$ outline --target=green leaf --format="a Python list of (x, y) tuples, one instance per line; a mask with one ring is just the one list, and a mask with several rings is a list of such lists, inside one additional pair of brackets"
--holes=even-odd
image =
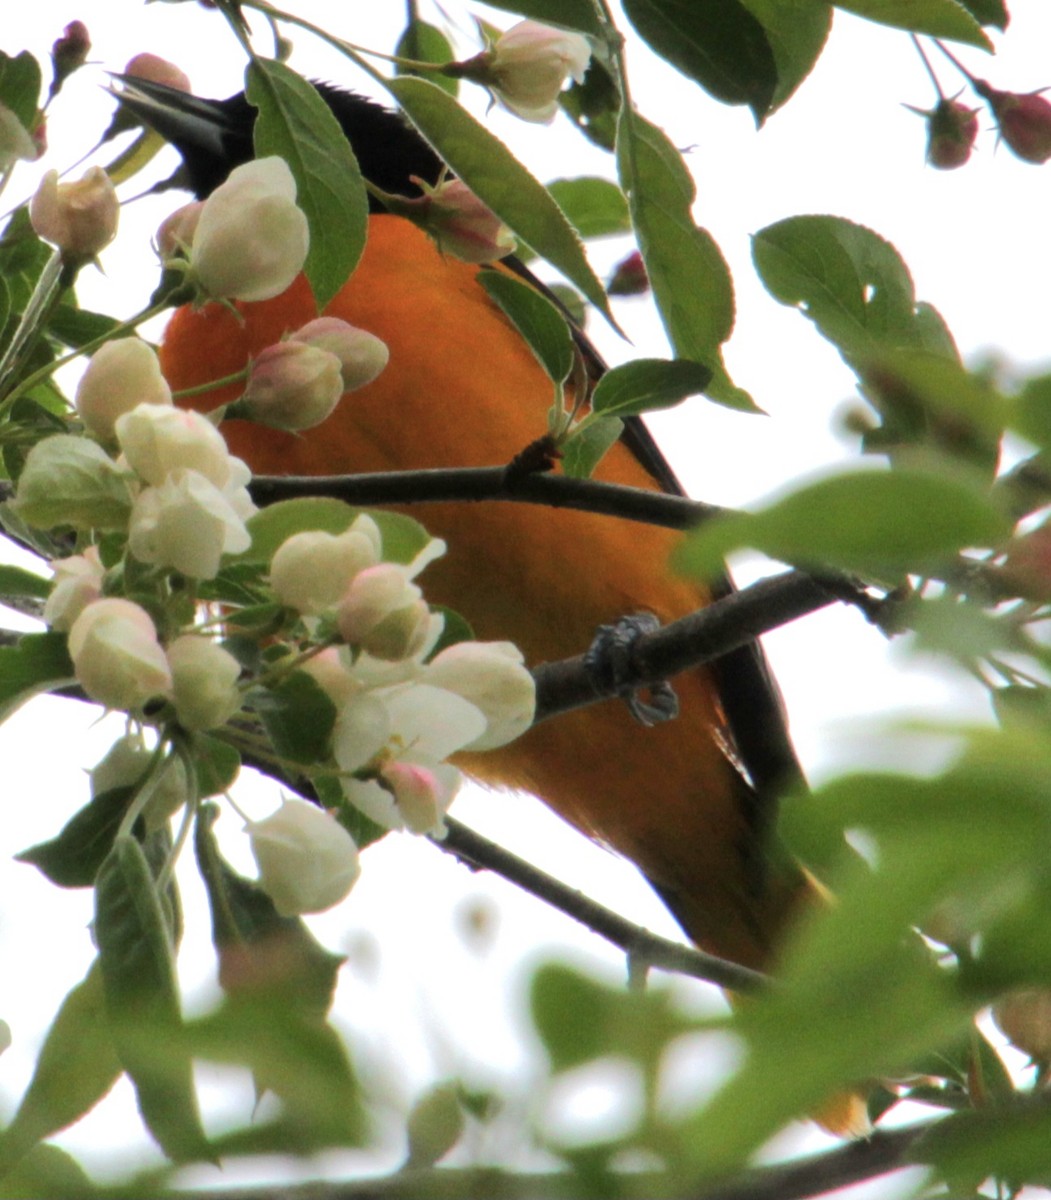
[(913, 328), (916, 314), (915, 296), (910, 273), (893, 246), (869, 229), (839, 217), (804, 216), (785, 219), (762, 230), (753, 238), (753, 258), (763, 284), (780, 303), (797, 307), (847, 355), (885, 344), (890, 346), (915, 344)]
[[(443, 64), (455, 60), (453, 48), (443, 31), (435, 26), (418, 19), (410, 19), (397, 44), (394, 53), (397, 57), (410, 59), (420, 62)], [(422, 73), (395, 63), (395, 70), (398, 75), (422, 75), (454, 97), (458, 94), (459, 86), (458, 80), (434, 72)]]
[(590, 478), (599, 463), (612, 446), (620, 439), (624, 425), (623, 421), (614, 417), (586, 421), (568, 437), (561, 447), (562, 458), (561, 463), (563, 474), (573, 478)]
[(659, 55), (718, 99), (729, 104), (749, 106), (760, 123), (770, 110), (778, 81), (774, 53), (763, 26), (740, 0), (708, 0), (700, 4), (692, 0), (624, 0), (625, 13), (643, 39)]
[(24, 206), (16, 211), (0, 240), (0, 273), (10, 293), (12, 311), (17, 314), (22, 313), (27, 305), (35, 287), (51, 257), (51, 248), (38, 237), (32, 228), (28, 214), (28, 207)]
[(480, 271), (476, 279), (508, 318), (528, 345), (550, 379), (556, 384), (561, 384), (569, 374), (574, 360), (574, 348), (569, 326), (564, 315), (531, 284), (499, 271), (490, 269)]
[(253, 690), (248, 698), (262, 720), (276, 753), (281, 757), (297, 763), (312, 764), (328, 759), (331, 748), (331, 737), (337, 710), (332, 700), (311, 676), (301, 671), (294, 671), (273, 688)]
[(553, 180), (548, 186), (549, 192), (582, 238), (588, 239), (605, 237), (632, 231), (631, 220), (625, 195), (615, 183), (600, 177), (587, 176), (578, 178)]
[(620, 94), (612, 72), (594, 56), (581, 84), (573, 81), (570, 87), (561, 93), (560, 102), (562, 109), (583, 135), (594, 144), (604, 150), (611, 151), (615, 148), (617, 117), (620, 109)]
[(323, 1020), (330, 1010), (344, 956), (333, 954), (320, 945), (300, 918), (279, 916), (269, 896), (258, 885), (237, 874), (221, 856), (212, 831), (219, 809), (210, 803), (199, 810), (194, 833), (195, 854), (208, 897), (212, 923), (212, 939), (220, 959), (220, 982), (229, 995), (243, 998), (269, 997), (275, 1004), (316, 1021)]
[(428, 81), (411, 78), (389, 80), (387, 86), (417, 128), (461, 179), (533, 250), (566, 276), (615, 326), (602, 285), (588, 263), (576, 233), (547, 190), (513, 156), (501, 142), (445, 92)]
[(604, 32), (592, 0), (502, 0), (493, 0), (489, 7), (501, 9), (551, 25), (574, 29), (600, 37)]
[(101, 972), (97, 958), (83, 981), (69, 992), (50, 1027), (38, 1056), (31, 1081), (8, 1128), (0, 1136), (0, 1175), (6, 1177), (12, 1166), (40, 1141), (64, 1129), (92, 1110), (108, 1092), (122, 1072), (105, 1016)]
[(743, 5), (761, 24), (772, 49), (777, 72), (777, 84), (769, 106), (771, 112), (784, 104), (811, 71), (825, 44), (832, 23), (832, 6), (823, 0), (742, 0)]
[(1026, 381), (1021, 392), (1013, 401), (1009, 418), (1009, 423), (1013, 429), (1041, 449), (1051, 448), (1051, 374), (1034, 377)]
[(694, 183), (680, 155), (664, 133), (630, 110), (621, 114), (617, 143), (618, 171), (630, 205), (634, 225), (661, 318), (677, 356), (705, 364), (714, 374), (708, 393), (712, 398), (731, 407), (755, 411), (752, 398), (729, 382), (718, 347), (730, 336), (734, 321), (733, 285), (726, 262), (711, 235), (694, 224), (691, 211), (695, 196)]
[(49, 320), (47, 326), (48, 333), (66, 346), (76, 349), (116, 329), (120, 323), (115, 319), (106, 315), (79, 308), (69, 298), (68, 292)]
[(4, 1191), (9, 1200), (42, 1200), (54, 1197), (76, 1197), (80, 1200), (88, 1200), (99, 1193), (83, 1169), (69, 1153), (50, 1143), (35, 1146), (3, 1179)]
[(297, 203), (304, 211), (310, 224), (310, 247), (304, 270), (312, 286), (319, 310), (323, 310), (348, 279), (361, 257), (367, 236), (368, 201), (358, 165), (348, 141), (333, 114), (314, 87), (282, 63), (256, 58), (246, 71), (246, 95), (260, 109), (253, 131), (257, 156), (278, 155), (286, 160), (297, 183)]
[(1042, 1190), (1051, 1171), (1051, 1113), (1044, 1104), (1031, 1100), (1012, 1109), (996, 1106), (977, 1112), (959, 1113), (934, 1124), (911, 1149), (908, 1157), (911, 1162), (931, 1166), (959, 1194), (970, 1194), (981, 1181), (993, 1175), (1016, 1186), (1029, 1182), (1035, 1184), (1037, 1193)]
[(51, 582), (31, 571), (8, 564), (0, 564), (0, 603), (5, 598), (15, 598), (22, 597), (42, 600), (46, 600), (51, 590)]
[(145, 1123), (165, 1153), (176, 1162), (205, 1159), (211, 1157), (198, 1112), (191, 1060), (186, 1050), (181, 1019), (172, 940), (150, 866), (139, 842), (131, 837), (118, 837), (98, 876), (94, 928), (104, 984), (106, 1008), (117, 1053), (136, 1090), (139, 1107)]
[(429, 535), (420, 523), (402, 514), (356, 508), (336, 499), (321, 497), (304, 497), (274, 504), (257, 513), (246, 523), (253, 540), (248, 550), (234, 561), (262, 562), (268, 564), (279, 546), (289, 537), (298, 532), (318, 530), (338, 535), (346, 531), (357, 517), (365, 511), (377, 523), (382, 535), (384, 560), (407, 564), (429, 542)]
[(952, 0), (836, 0), (836, 6), (870, 20), (920, 34), (956, 40), (992, 51), (992, 44), (983, 32), (978, 22), (963, 3)]
[(26, 50), (13, 57), (0, 51), (0, 102), (13, 111), (28, 133), (35, 125), (40, 102), (41, 70), (35, 58)]
[(966, 9), (984, 26), (993, 26), (1001, 30), (1006, 30), (1009, 20), (1009, 15), (1004, 0), (960, 0)]
[(682, 359), (674, 360), (638, 359), (609, 370), (598, 382), (591, 399), (592, 412), (606, 416), (627, 417), (674, 406), (690, 396), (701, 393), (711, 383), (712, 371), (704, 365)]
[(5, 720), (24, 703), (35, 695), (73, 682), (74, 674), (65, 636), (57, 633), (23, 634), (16, 646), (0, 648), (0, 721)]
[(810, 568), (833, 567), (892, 583), (907, 573), (928, 574), (963, 549), (996, 545), (1008, 535), (1011, 523), (991, 502), (986, 492), (961, 477), (922, 472), (869, 470), (840, 474), (819, 480), (754, 513), (737, 513), (715, 519), (691, 535), (677, 553), (677, 565), (688, 574), (717, 575), (727, 553), (747, 545), (779, 560)]
[(131, 506), (129, 483), (124, 473), (100, 446), (86, 438), (71, 434), (57, 434), (37, 443), (29, 452), (20, 478), (13, 507), (19, 517), (42, 530), (68, 525), (78, 529), (125, 529)]
[(240, 771), (241, 761), (240, 753), (232, 746), (208, 734), (196, 733), (191, 738), (192, 759), (197, 779), (197, 792), (200, 799), (226, 792), (233, 785)]
[(71, 888), (92, 886), (103, 863), (111, 851), (118, 829), (138, 786), (125, 786), (101, 792), (70, 818), (57, 836), (51, 840), (35, 845), (16, 855), (17, 861), (34, 865), (50, 880), (58, 886)]

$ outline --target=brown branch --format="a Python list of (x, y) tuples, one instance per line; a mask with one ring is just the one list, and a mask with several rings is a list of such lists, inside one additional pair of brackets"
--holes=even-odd
[(582, 924), (627, 954), (632, 967), (661, 969), (691, 977), (739, 992), (754, 992), (767, 985), (767, 979), (760, 973), (654, 934), (605, 907), (452, 818), (447, 818), (448, 832), (442, 840), (434, 839), (436, 845), (473, 868), (491, 870)]

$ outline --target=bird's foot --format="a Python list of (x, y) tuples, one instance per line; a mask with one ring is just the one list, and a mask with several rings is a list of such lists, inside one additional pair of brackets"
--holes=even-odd
[[(679, 700), (670, 682), (661, 680), (648, 684), (643, 690), (635, 681), (634, 656), (637, 639), (660, 628), (659, 618), (649, 613), (640, 613), (620, 618), (615, 624), (599, 626), (591, 645), (584, 655), (585, 665), (602, 687), (612, 686), (625, 702), (633, 717), (644, 726), (652, 726), (675, 718), (679, 712)], [(640, 694), (644, 690), (649, 694), (645, 701)]]

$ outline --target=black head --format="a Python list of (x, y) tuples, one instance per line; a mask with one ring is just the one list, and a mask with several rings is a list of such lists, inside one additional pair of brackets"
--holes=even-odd
[[(118, 98), (140, 120), (161, 134), (182, 156), (183, 166), (172, 178), (171, 186), (185, 186), (201, 199), (207, 196), (227, 178), (231, 170), (255, 157), (252, 134), (257, 112), (242, 92), (223, 100), (201, 99), (165, 86), (124, 76), (125, 89)], [(326, 83), (313, 84), (332, 111), (351, 144), (365, 178), (384, 191), (405, 195), (419, 195), (419, 189), (409, 180), (412, 175), (434, 184), (441, 173), (442, 162), (431, 148), (401, 116), (364, 97)]]

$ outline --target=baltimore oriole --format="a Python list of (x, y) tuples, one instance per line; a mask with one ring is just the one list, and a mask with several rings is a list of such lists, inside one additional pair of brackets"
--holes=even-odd
[[(676, 680), (682, 715), (664, 724), (644, 729), (620, 703), (606, 703), (542, 724), (506, 749), (471, 758), (463, 765), (484, 782), (532, 790), (573, 825), (636, 863), (688, 933), (703, 949), (749, 966), (765, 967), (808, 879), (786, 856), (769, 852), (768, 839), (778, 790), (801, 777), (784, 725), (781, 706), (758, 646), (749, 646)], [(442, 255), (421, 229), (373, 204), (367, 247), (359, 267), (325, 311), (378, 336), (390, 347), (390, 364), (375, 382), (347, 397), (324, 424), (299, 436), (240, 421), (223, 423), (231, 449), (260, 474), (322, 474), (504, 464), (543, 433), (552, 389), (531, 352), (475, 279), (479, 268)], [(642, 610), (670, 621), (709, 602), (711, 593), (672, 574), (667, 562), (678, 535), (664, 529), (557, 508), (442, 503), (415, 514), (451, 547), (445, 559), (428, 569), (427, 598), (463, 613), (479, 638), (513, 640), (531, 663), (560, 659), (585, 650), (598, 626)], [(164, 335), (160, 359), (173, 390), (195, 388), (241, 369), (252, 355), (319, 315), (306, 279), (302, 277), (274, 300), (239, 305), (242, 321), (218, 305), (177, 310)], [(184, 182), (201, 198), (251, 155), (254, 111), (243, 95), (209, 102), (138, 80), (149, 104), (127, 103), (182, 153)], [(411, 176), (435, 183), (442, 167), (434, 152), (400, 117), (359, 96), (324, 86), (319, 88), (352, 144), (365, 177), (388, 193), (419, 195)], [(634, 419), (596, 472), (599, 479), (657, 490), (680, 490), (641, 422)], [(218, 389), (190, 401), (204, 410), (233, 399), (235, 392)]]

